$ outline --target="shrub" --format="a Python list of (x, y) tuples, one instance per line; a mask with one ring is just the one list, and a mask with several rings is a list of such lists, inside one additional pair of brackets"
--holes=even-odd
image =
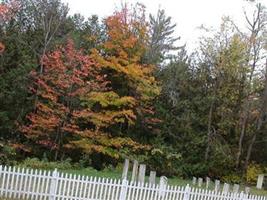
[(228, 174), (230, 175), (226, 175), (222, 177), (222, 181), (224, 182), (231, 183), (240, 184), (242, 180), (242, 177), (240, 175), (236, 174)]
[(0, 164), (8, 165), (12, 165), (16, 163), (15, 161), (16, 153), (15, 149), (8, 145), (0, 142)]
[(246, 172), (246, 182), (250, 184), (255, 184), (257, 180), (258, 175), (263, 173), (264, 171), (260, 165), (252, 163), (252, 164), (249, 165)]
[(23, 162), (18, 165), (21, 167), (27, 167), (35, 169), (39, 169), (52, 170), (56, 168), (60, 170), (64, 170), (77, 168), (77, 166), (72, 165), (70, 159), (67, 159), (63, 161), (59, 162), (49, 162), (44, 160), (40, 160), (37, 158), (28, 158), (23, 161)]

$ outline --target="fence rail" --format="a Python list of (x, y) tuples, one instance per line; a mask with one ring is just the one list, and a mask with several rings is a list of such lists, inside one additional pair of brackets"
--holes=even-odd
[(56, 170), (52, 171), (38, 170), (12, 167), (0, 166), (0, 197), (16, 199), (43, 200), (67, 200), (71, 199), (80, 200), (267, 200), (267, 197), (261, 196), (244, 194), (243, 192), (239, 193), (225, 193), (218, 191), (205, 190), (205, 189), (175, 186), (154, 184), (153, 185), (146, 183), (129, 182), (125, 180), (102, 178), (91, 177), (65, 173), (61, 173)]

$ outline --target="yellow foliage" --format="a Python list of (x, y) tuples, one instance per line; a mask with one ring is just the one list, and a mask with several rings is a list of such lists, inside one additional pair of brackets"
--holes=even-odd
[(109, 92), (93, 92), (91, 93), (86, 97), (88, 101), (94, 104), (94, 103), (98, 103), (104, 108), (108, 107), (109, 106), (114, 106), (118, 108), (121, 108), (125, 106), (129, 107), (133, 107), (136, 103), (135, 99), (133, 97), (127, 96), (123, 97), (119, 97), (119, 95), (112, 91), (107, 91)]
[(256, 164), (250, 164), (247, 169), (246, 174), (246, 179), (247, 183), (254, 184), (256, 183), (258, 175), (263, 173), (263, 170), (260, 165)]

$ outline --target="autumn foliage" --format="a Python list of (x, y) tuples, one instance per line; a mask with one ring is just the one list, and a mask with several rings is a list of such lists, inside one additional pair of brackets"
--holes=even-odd
[(95, 49), (92, 50), (91, 58), (93, 58), (103, 69), (108, 75), (108, 79), (111, 83), (110, 85), (121, 99), (128, 99), (130, 103), (134, 105), (125, 117), (128, 119), (128, 123), (124, 124), (126, 127), (134, 123), (138, 116), (145, 113), (154, 113), (150, 104), (153, 99), (158, 95), (160, 91), (154, 76), (153, 77), (154, 66), (148, 65), (142, 63), (142, 56), (146, 50), (147, 34), (147, 25), (144, 16), (144, 8), (140, 6), (131, 11), (126, 7), (106, 19), (107, 33), (108, 38), (104, 45), (104, 53), (100, 52)]
[(30, 87), (30, 91), (36, 95), (35, 103), (36, 107), (34, 111), (27, 116), (29, 123), (20, 127), (25, 136), (33, 141), (38, 145), (49, 149), (55, 152), (56, 158), (65, 149), (80, 149), (84, 152), (96, 152), (106, 154), (110, 156), (119, 158), (117, 154), (107, 150), (110, 148), (120, 148), (124, 145), (136, 146), (137, 144), (130, 139), (117, 137), (110, 138), (110, 134), (106, 133), (106, 129), (112, 125), (125, 122), (126, 118), (129, 122), (134, 121), (134, 116), (131, 109), (135, 104), (134, 98), (126, 97), (120, 98), (116, 93), (112, 91), (108, 85), (110, 81), (106, 80), (106, 75), (101, 72), (102, 66), (87, 55), (83, 55), (82, 51), (76, 50), (72, 41), (68, 41), (65, 47), (61, 47), (45, 56), (41, 61), (44, 67), (43, 73), (38, 73), (38, 70), (32, 71), (30, 75), (34, 83), (34, 87)]
[(35, 110), (27, 116), (29, 123), (28, 125), (22, 127), (22, 130), (28, 138), (32, 139), (38, 144), (57, 150), (63, 147), (64, 137), (70, 134), (80, 134), (82, 133), (87, 136), (93, 134), (93, 128), (81, 130), (76, 122), (82, 118), (91, 116), (94, 112), (89, 108), (87, 108), (80, 105), (80, 98), (92, 92), (99, 91), (104, 91), (106, 88), (106, 83), (103, 78), (99, 75), (97, 66), (94, 61), (87, 56), (83, 55), (81, 51), (75, 50), (72, 41), (68, 41), (66, 47), (62, 47), (47, 55), (43, 58), (42, 63), (44, 67), (44, 71), (41, 75), (35, 70), (31, 72), (31, 76), (34, 82), (34, 87), (30, 88), (31, 92), (35, 93), (37, 97)]

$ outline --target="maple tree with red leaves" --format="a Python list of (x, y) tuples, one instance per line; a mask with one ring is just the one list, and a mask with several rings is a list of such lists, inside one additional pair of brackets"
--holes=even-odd
[(102, 91), (106, 90), (106, 82), (103, 77), (99, 75), (98, 67), (94, 61), (80, 51), (76, 50), (72, 41), (68, 41), (66, 47), (62, 47), (47, 55), (41, 61), (44, 66), (44, 71), (41, 75), (35, 70), (31, 72), (31, 76), (34, 82), (34, 86), (29, 89), (38, 96), (35, 111), (26, 116), (30, 123), (27, 125), (21, 127), (21, 129), (26, 136), (39, 144), (47, 147), (52, 150), (56, 150), (57, 154), (62, 149), (66, 135), (71, 134), (80, 134), (82, 133), (88, 135), (92, 134), (92, 130), (81, 130), (77, 124), (77, 121), (84, 116), (89, 116), (93, 114), (93, 112), (90, 108), (86, 108), (80, 105), (80, 98), (94, 91)]
[[(108, 83), (105, 79), (105, 75), (101, 74), (101, 66), (95, 62), (92, 58), (75, 49), (73, 42), (69, 40), (66, 46), (60, 48), (45, 56), (41, 61), (44, 67), (42, 75), (36, 70), (32, 71), (30, 75), (34, 83), (34, 87), (29, 88), (37, 97), (35, 110), (31, 113), (27, 115), (28, 124), (21, 126), (21, 130), (27, 138), (39, 145), (49, 149), (55, 152), (55, 159), (58, 159), (60, 153), (65, 149), (80, 149), (88, 153), (94, 151), (118, 158), (118, 154), (111, 154), (105, 148), (119, 148), (123, 145), (129, 145), (133, 146), (137, 144), (129, 139), (124, 139), (119, 137), (111, 139), (104, 129), (110, 126), (123, 121), (125, 116), (132, 114), (125, 108), (133, 104), (127, 105), (132, 101), (127, 98), (119, 99), (115, 93), (109, 90)], [(119, 103), (120, 109), (109, 109)]]

